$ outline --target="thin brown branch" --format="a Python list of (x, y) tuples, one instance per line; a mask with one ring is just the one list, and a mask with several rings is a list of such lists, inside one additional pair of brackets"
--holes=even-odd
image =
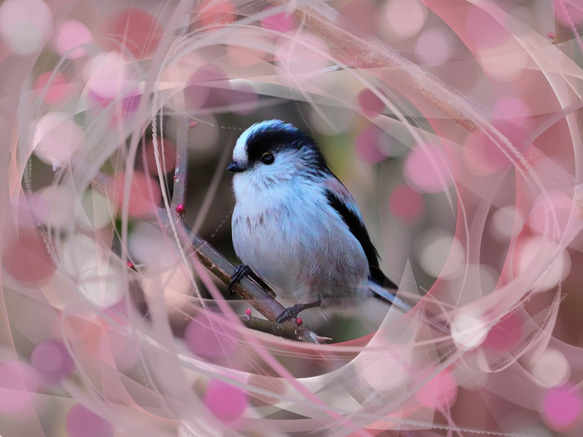
[(556, 19), (555, 22), (555, 28), (553, 40), (553, 44), (559, 44), (573, 39), (573, 31), (569, 28)]
[[(365, 35), (332, 7), (325, 3), (319, 1), (317, 5), (301, 6), (294, 10), (294, 15), (315, 33), (332, 43), (344, 57), (348, 65), (359, 68), (392, 68), (388, 72), (391, 78), (391, 82), (396, 88), (408, 91), (421, 100), (436, 108), (469, 131), (473, 131), (477, 125), (468, 117), (469, 111), (463, 106), (471, 106), (469, 99), (447, 86), (438, 78), (404, 57), (398, 52), (376, 38)], [(289, 0), (267, 0), (274, 5), (286, 5)]]
[[(246, 326), (251, 329), (271, 334), (277, 336), (290, 339), (297, 340), (301, 334), (300, 331), (301, 327), (291, 323), (279, 323), (251, 316), (251, 315), (240, 316), (241, 322)], [(319, 343), (325, 343), (331, 340), (329, 337), (320, 337), (315, 334), (314, 339)]]
[(569, 17), (569, 13), (567, 7), (565, 3), (561, 1), (553, 1), (555, 16), (555, 28), (552, 34), (553, 44), (560, 44), (574, 39), (577, 35), (579, 31), (577, 27), (573, 21), (570, 26), (566, 24), (556, 16), (561, 15), (564, 17)]
[[(272, 323), (274, 323), (276, 319), (285, 309), (282, 305), (269, 295), (265, 291), (249, 278), (243, 277), (239, 282), (233, 285), (232, 290), (239, 296), (245, 300)], [(235, 267), (219, 252), (205, 240), (198, 235), (195, 234), (191, 236), (191, 246), (201, 264), (218, 278), (222, 282), (227, 285), (231, 283), (231, 279), (235, 271)], [(321, 338), (311, 331), (305, 325), (297, 326), (295, 322), (290, 320), (279, 325), (285, 325), (284, 332), (295, 332), (294, 339), (312, 343), (320, 343)], [(272, 329), (272, 333), (281, 331)], [(183, 222), (184, 226), (188, 229), (190, 228)]]
[[(178, 209), (179, 213), (184, 206), (186, 194), (186, 179), (188, 167), (188, 159), (187, 155), (188, 149), (188, 133), (189, 125), (187, 120), (184, 119), (177, 123), (176, 159), (174, 176), (173, 193), (171, 203), (171, 208), (174, 212)], [(178, 206), (182, 204), (182, 208)]]

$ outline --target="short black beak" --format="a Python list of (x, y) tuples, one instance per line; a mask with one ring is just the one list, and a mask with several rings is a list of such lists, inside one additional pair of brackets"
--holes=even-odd
[(246, 169), (238, 163), (239, 162), (233, 161), (228, 165), (227, 170), (228, 171), (234, 173), (239, 173), (244, 171)]

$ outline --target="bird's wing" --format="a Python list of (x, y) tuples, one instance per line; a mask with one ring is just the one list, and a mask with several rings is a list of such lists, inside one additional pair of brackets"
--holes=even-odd
[(382, 286), (397, 289), (398, 287), (388, 278), (384, 274), (380, 268), (378, 259), (379, 255), (371, 240), (361, 217), (357, 206), (352, 196), (346, 188), (336, 177), (328, 178), (325, 194), (329, 203), (338, 213), (348, 227), (350, 231), (359, 242), (361, 244), (369, 265), (370, 279), (374, 282)]

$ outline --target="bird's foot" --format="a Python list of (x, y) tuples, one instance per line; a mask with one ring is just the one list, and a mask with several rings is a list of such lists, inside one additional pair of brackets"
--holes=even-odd
[(282, 323), (288, 320), (292, 319), (297, 318), (298, 314), (306, 309), (310, 308), (319, 307), (322, 301), (318, 300), (312, 303), (302, 304), (296, 304), (290, 307), (288, 307), (277, 317), (276, 322), (278, 323)]
[(252, 269), (247, 265), (243, 264), (238, 266), (237, 266), (234, 273), (231, 278), (231, 281), (228, 287), (229, 293), (233, 296), (234, 292), (232, 289), (233, 286), (240, 281), (243, 277), (252, 273)]

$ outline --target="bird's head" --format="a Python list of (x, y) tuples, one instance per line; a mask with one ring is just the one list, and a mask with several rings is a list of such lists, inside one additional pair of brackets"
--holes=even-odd
[(290, 124), (279, 120), (269, 120), (254, 124), (242, 133), (236, 142), (233, 154), (233, 160), (226, 169), (235, 174), (235, 181), (239, 178), (251, 179), (256, 182), (267, 184), (278, 184), (296, 177), (318, 178), (330, 172), (324, 157), (313, 139), (307, 134)]

